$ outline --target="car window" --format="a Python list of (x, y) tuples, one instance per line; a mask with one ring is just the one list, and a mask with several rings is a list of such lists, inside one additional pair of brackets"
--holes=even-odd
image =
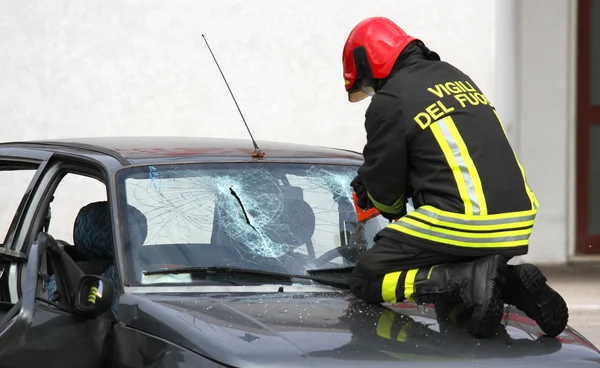
[(73, 173), (69, 173), (64, 176), (54, 192), (54, 198), (51, 204), (51, 221), (49, 231), (55, 238), (73, 244), (73, 228), (76, 217), (80, 209), (90, 203), (98, 201), (107, 201), (106, 185), (97, 179)]
[(126, 254), (132, 267), (131, 277), (142, 281), (141, 271), (167, 266), (231, 266), (272, 270), (290, 273), (303, 273), (308, 269), (352, 265), (358, 249), (371, 247), (376, 233), (389, 222), (379, 216), (362, 225), (357, 224), (350, 183), (356, 174), (357, 166), (315, 164), (240, 163), (236, 164), (189, 164), (140, 167), (121, 171), (118, 175), (119, 191), (123, 201), (120, 212), (128, 224), (123, 233), (127, 239)]
[(0, 234), (3, 244), (5, 240), (15, 214), (37, 170), (36, 166), (29, 169), (5, 170), (0, 169), (0, 207), (3, 211), (0, 211)]

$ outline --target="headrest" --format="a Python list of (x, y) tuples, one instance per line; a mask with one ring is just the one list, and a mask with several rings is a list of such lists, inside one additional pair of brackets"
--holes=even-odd
[(307, 243), (313, 237), (315, 230), (316, 220), (314, 212), (309, 204), (301, 198), (289, 197), (284, 197), (282, 211), (278, 220), (274, 223), (278, 224), (272, 227), (268, 226), (266, 230), (269, 238), (278, 243), (290, 245), (297, 247)]
[(140, 210), (133, 206), (127, 204), (127, 223), (129, 239), (130, 243), (129, 246), (135, 248), (143, 245), (147, 237), (148, 233), (148, 225), (147, 218)]
[(108, 202), (104, 201), (89, 203), (80, 210), (75, 220), (73, 236), (74, 245), (79, 253), (87, 260), (100, 260), (111, 259), (113, 256), (112, 226)]
[[(113, 258), (113, 242), (112, 225), (110, 209), (107, 201), (100, 201), (91, 203), (83, 207), (79, 212), (75, 221), (73, 235), (74, 245), (79, 253), (87, 260), (109, 260)], [(142, 245), (146, 238), (148, 229), (146, 218), (137, 208), (127, 205), (127, 217), (130, 241), (135, 245)]]

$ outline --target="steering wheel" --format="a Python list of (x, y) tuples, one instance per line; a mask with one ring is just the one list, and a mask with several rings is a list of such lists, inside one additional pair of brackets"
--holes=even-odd
[(314, 260), (318, 268), (330, 262), (335, 258), (342, 257), (344, 264), (353, 262), (348, 261), (348, 254), (344, 254), (355, 251), (356, 249), (345, 246), (339, 246), (326, 252)]
[(334, 248), (326, 252), (317, 258), (316, 257), (316, 262), (319, 263), (324, 263), (329, 262), (334, 259), (338, 257), (343, 257), (341, 250), (344, 248), (341, 246)]

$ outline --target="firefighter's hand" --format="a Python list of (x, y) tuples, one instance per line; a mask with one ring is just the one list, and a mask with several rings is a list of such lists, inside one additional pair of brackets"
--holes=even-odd
[(361, 178), (357, 175), (350, 184), (354, 191), (357, 195), (358, 199), (357, 204), (362, 210), (366, 210), (370, 208), (374, 207), (373, 202), (369, 199), (366, 188), (365, 188)]

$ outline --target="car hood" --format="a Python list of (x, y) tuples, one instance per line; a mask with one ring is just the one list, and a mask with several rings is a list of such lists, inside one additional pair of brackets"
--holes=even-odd
[(600, 363), (600, 353), (591, 343), (569, 328), (558, 338), (545, 337), (536, 324), (513, 307), (505, 315), (504, 326), (494, 338), (474, 339), (462, 328), (450, 320), (438, 322), (437, 315), (454, 315), (451, 307), (418, 306), (409, 302), (392, 305), (368, 305), (345, 293), (253, 293), (249, 294), (176, 294), (154, 295), (125, 294), (120, 298), (118, 319), (122, 324), (169, 341), (210, 359), (232, 367), (365, 367), (398, 367), (400, 362), (410, 362), (411, 366), (443, 367), (481, 364), (487, 367), (514, 365), (533, 367), (594, 365)]

